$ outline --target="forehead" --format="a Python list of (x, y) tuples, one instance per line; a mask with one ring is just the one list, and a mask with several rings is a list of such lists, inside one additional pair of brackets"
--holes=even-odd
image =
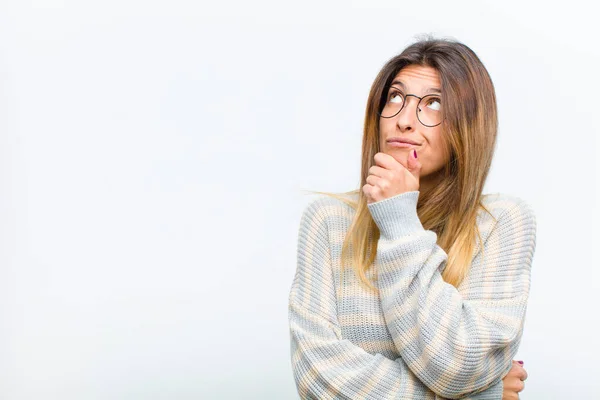
[(429, 66), (409, 65), (400, 70), (394, 78), (394, 80), (401, 80), (407, 87), (416, 89), (434, 87), (441, 87), (441, 84), (439, 74), (437, 70)]

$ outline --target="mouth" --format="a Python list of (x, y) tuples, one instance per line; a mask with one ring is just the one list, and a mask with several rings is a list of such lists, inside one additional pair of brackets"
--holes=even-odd
[(387, 141), (387, 145), (390, 147), (401, 148), (415, 148), (420, 146), (419, 144), (409, 143), (411, 142), (393, 141)]
[(420, 144), (413, 140), (408, 139), (392, 138), (393, 139), (388, 139), (387, 142), (389, 144), (396, 144), (394, 143), (406, 144), (415, 146), (419, 146)]

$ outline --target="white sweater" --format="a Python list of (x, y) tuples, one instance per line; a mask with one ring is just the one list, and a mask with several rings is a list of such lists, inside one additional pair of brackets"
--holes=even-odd
[(363, 288), (351, 267), (344, 270), (343, 290), (339, 290), (341, 247), (355, 210), (339, 200), (321, 195), (307, 206), (302, 215), (298, 236), (297, 268), (289, 296), (289, 319), (292, 365), (298, 392), (303, 399), (440, 399), (445, 398), (502, 399), (502, 379), (510, 369), (522, 336), (530, 283), (530, 273), (536, 242), (536, 219), (531, 207), (518, 197), (502, 194), (487, 194), (482, 201), (495, 218), (481, 210), (476, 220), (485, 245), (485, 257), (482, 261), (478, 239), (468, 275), (458, 289), (443, 280), (441, 274), (446, 265), (447, 255), (437, 244), (437, 233), (423, 228), (416, 211), (419, 191), (411, 191), (367, 205), (380, 231), (376, 261), (366, 274), (379, 288), (379, 295)]

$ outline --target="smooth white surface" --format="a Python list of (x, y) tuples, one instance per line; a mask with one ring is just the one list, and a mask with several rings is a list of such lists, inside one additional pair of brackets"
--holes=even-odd
[(369, 88), (381, 66), (422, 33), (454, 37), (469, 45), (482, 58), (496, 86), (500, 116), (499, 144), (486, 192), (509, 192), (530, 201), (538, 215), (538, 239), (527, 322), (519, 356), (529, 373), (523, 399), (585, 399), (596, 393), (598, 373), (599, 210), (598, 112), (598, 25), (583, 1), (564, 2), (558, 7), (517, 2), (403, 2), (391, 1), (315, 2), (224, 2), (216, 3), (115, 0), (98, 2), (2, 0), (0, 12), (0, 399), (296, 399), (289, 352), (287, 298), (295, 270), (297, 230), (301, 211), (310, 198), (302, 190), (344, 191), (358, 188), (362, 121)]

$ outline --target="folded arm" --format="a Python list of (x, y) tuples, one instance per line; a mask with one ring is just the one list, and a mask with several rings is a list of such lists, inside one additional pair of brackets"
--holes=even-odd
[(485, 257), (478, 253), (470, 268), (468, 285), (463, 296), (454, 286), (441, 279), (448, 255), (438, 246), (435, 232), (424, 229), (416, 212), (419, 191), (411, 191), (367, 205), (380, 231), (376, 261), (380, 298), (386, 323), (399, 353), (413, 373), (426, 385), (440, 395), (453, 399), (475, 392), (502, 379), (510, 369), (521, 338), (530, 284), (530, 270), (535, 247), (536, 222), (534, 213), (525, 202), (517, 202), (504, 210), (498, 217), (485, 243)]
[[(332, 274), (326, 216), (323, 207), (329, 199), (313, 201), (306, 209), (302, 217), (298, 240), (298, 263), (289, 298), (289, 319), (292, 366), (297, 389), (303, 399), (443, 399), (427, 387), (407, 366), (402, 358), (391, 360), (380, 354), (371, 354), (343, 337), (337, 317), (335, 289)], [(475, 395), (460, 398), (501, 400), (503, 388), (501, 379), (497, 379)]]

